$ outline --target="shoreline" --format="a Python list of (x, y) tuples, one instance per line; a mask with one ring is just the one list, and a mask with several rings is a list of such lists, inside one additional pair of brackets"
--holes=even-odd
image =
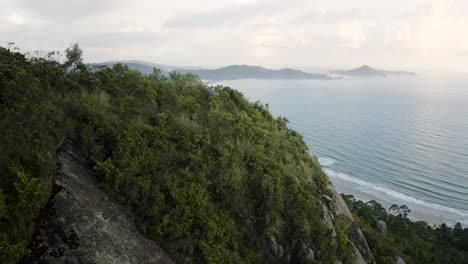
[(325, 157), (318, 158), (324, 172), (332, 182), (336, 189), (341, 193), (353, 195), (356, 200), (360, 200), (364, 202), (368, 202), (374, 200), (383, 206), (388, 212), (388, 208), (394, 204), (399, 206), (403, 205), (407, 205), (411, 211), (407, 216), (413, 221), (423, 221), (432, 226), (438, 226), (442, 224), (453, 227), (457, 222), (468, 228), (468, 211), (461, 210), (438, 204), (424, 201), (403, 193), (380, 186), (369, 183), (361, 179), (350, 176), (345, 173), (338, 172), (330, 167), (336, 162), (333, 158)]
[(464, 227), (468, 227), (468, 219), (457, 219), (455, 214), (449, 214), (449, 217), (447, 217), (447, 213), (443, 214), (436, 209), (432, 209), (432, 213), (429, 208), (429, 210), (423, 210), (414, 203), (401, 201), (397, 202), (393, 202), (382, 198), (377, 197), (373, 195), (357, 189), (344, 186), (343, 182), (337, 181), (337, 179), (334, 179), (327, 174), (327, 175), (339, 193), (342, 193), (346, 195), (352, 195), (356, 200), (360, 200), (364, 202), (368, 202), (374, 200), (380, 204), (389, 212), (389, 207), (394, 204), (396, 204), (399, 206), (403, 205), (407, 205), (411, 211), (408, 215), (408, 217), (412, 222), (423, 221), (432, 227), (436, 227), (444, 224), (451, 227), (455, 226), (456, 223), (460, 223)]

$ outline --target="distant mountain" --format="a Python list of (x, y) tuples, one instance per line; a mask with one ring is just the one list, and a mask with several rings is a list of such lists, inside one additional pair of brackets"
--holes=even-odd
[(114, 64), (120, 63), (126, 65), (131, 69), (139, 71), (144, 74), (149, 74), (153, 72), (153, 68), (161, 69), (164, 75), (168, 75), (172, 70), (181, 73), (191, 73), (199, 76), (202, 80), (219, 81), (224, 80), (247, 79), (333, 79), (328, 74), (309, 73), (298, 70), (287, 68), (276, 70), (269, 69), (258, 66), (240, 65), (233, 65), (217, 69), (205, 69), (193, 67), (178, 67), (161, 64), (157, 64), (141, 61), (132, 60), (130, 61), (112, 61), (90, 64), (93, 66), (102, 66), (113, 67)]
[(398, 71), (389, 71), (376, 69), (371, 67), (367, 65), (364, 65), (360, 67), (355, 69), (349, 70), (338, 70), (329, 72), (330, 75), (334, 76), (338, 75), (339, 76), (364, 77), (376, 77), (397, 76), (412, 76), (416, 74), (412, 72)]
[(136, 60), (126, 60), (122, 61), (110, 61), (99, 63), (94, 63), (90, 65), (95, 66), (102, 66), (113, 67), (113, 65), (118, 64), (118, 63), (126, 65), (131, 69), (139, 71), (144, 74), (148, 74), (153, 73), (153, 68), (157, 68), (161, 70), (164, 75), (168, 75), (169, 72), (181, 68), (194, 70), (195, 69), (202, 69), (199, 67), (189, 67), (173, 66), (162, 64), (158, 64), (144, 61)]
[(310, 73), (299, 70), (288, 68), (277, 70), (270, 69), (258, 66), (240, 65), (232, 65), (216, 69), (206, 69), (194, 67), (180, 67), (135, 60), (129, 60), (127, 61), (112, 61), (90, 64), (93, 66), (106, 66), (111, 67), (118, 63), (126, 65), (131, 69), (136, 70), (144, 74), (148, 74), (153, 73), (153, 68), (157, 68), (161, 70), (163, 75), (168, 76), (171, 71), (175, 71), (184, 74), (189, 73), (197, 75), (203, 80), (215, 81), (245, 79), (268, 79), (272, 80), (277, 79), (301, 80), (312, 79), (319, 79), (326, 80), (347, 77), (378, 77), (410, 75), (416, 75), (411, 72), (378, 70), (366, 65), (350, 70), (335, 70), (324, 74), (320, 73)]
[(175, 71), (182, 73), (191, 73), (197, 75), (204, 80), (210, 80), (217, 81), (224, 80), (247, 79), (331, 79), (333, 78), (325, 74), (309, 73), (298, 70), (287, 68), (276, 70), (269, 69), (258, 66), (240, 65), (233, 65), (217, 69), (176, 69)]

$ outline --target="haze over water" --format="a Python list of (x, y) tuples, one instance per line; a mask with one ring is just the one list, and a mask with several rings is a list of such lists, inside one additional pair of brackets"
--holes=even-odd
[(411, 216), (433, 224), (462, 222), (463, 226), (468, 227), (468, 79), (458, 76), (432, 78), (421, 76), (409, 78), (379, 78), (347, 79), (330, 81), (316, 80), (295, 81), (285, 80), (244, 80), (226, 81), (222, 83), (240, 91), (250, 99), (267, 103), (275, 116), (285, 116), (290, 122), (290, 127), (301, 133), (310, 149), (310, 153), (318, 157), (326, 173), (341, 192), (352, 194), (363, 200), (375, 200), (383, 204), (387, 208), (392, 204), (407, 204), (412, 211)]

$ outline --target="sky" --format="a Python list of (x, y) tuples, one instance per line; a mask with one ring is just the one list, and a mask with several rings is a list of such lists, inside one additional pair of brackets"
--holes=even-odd
[(194, 1), (164, 0), (0, 0), (0, 45), (6, 46), (5, 42), (13, 42), (24, 51), (41, 51), (62, 50), (76, 42), (83, 48), (86, 62), (98, 62), (110, 60), (142, 60), (169, 65), (215, 67), (236, 64), (259, 65), (272, 68), (295, 67), (304, 69), (335, 68), (351, 68), (366, 64), (379, 68), (399, 70), (432, 70), (468, 72), (468, 0), (342, 0), (291, 0), (287, 1), (269, 0), (198, 0)]

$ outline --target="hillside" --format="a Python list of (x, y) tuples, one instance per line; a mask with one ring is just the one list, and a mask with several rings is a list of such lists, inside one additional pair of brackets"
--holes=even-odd
[[(259, 102), (250, 102), (239, 92), (224, 86), (206, 86), (197, 76), (172, 73), (167, 77), (157, 71), (146, 75), (120, 64), (111, 67), (90, 67), (83, 63), (78, 44), (66, 50), (67, 60), (62, 64), (50, 58), (28, 58), (23, 54), (0, 47), (0, 228), (0, 263), (69, 263), (81, 256), (91, 261), (118, 259), (120, 263), (148, 262), (153, 263), (167, 263), (169, 258), (176, 263), (377, 263), (392, 263), (401, 257), (410, 264), (433, 258), (436, 263), (445, 263), (443, 256), (450, 254), (452, 263), (463, 263), (467, 255), (468, 229), (442, 227), (442, 232), (420, 224), (425, 233), (413, 228), (404, 212), (395, 218), (389, 217), (372, 207), (368, 208), (346, 197), (342, 198), (330, 183), (315, 157), (311, 157), (301, 135), (288, 127), (286, 118), (272, 116), (267, 107)], [(376, 222), (383, 219), (389, 221), (389, 228), (396, 226), (403, 229), (388, 230), (392, 240), (377, 232)], [(148, 251), (157, 251), (161, 258), (155, 258)]]
[[(176, 263), (283, 263), (315, 260), (319, 263), (332, 263), (336, 260), (350, 261), (360, 254), (346, 236), (334, 237), (333, 233), (346, 234), (347, 230), (342, 219), (336, 227), (333, 221), (325, 224), (323, 196), (333, 196), (327, 188), (329, 182), (316, 159), (310, 156), (300, 134), (288, 128), (286, 119), (273, 117), (262, 103), (250, 103), (237, 91), (222, 86), (207, 87), (196, 76), (173, 73), (166, 77), (157, 72), (145, 76), (118, 63), (114, 67), (89, 68), (80, 58), (81, 51), (77, 45), (67, 50), (67, 60), (63, 65), (49, 58), (27, 58), (20, 53), (0, 48), (1, 149), (3, 154), (0, 160), (1, 186), (0, 205), (8, 210), (2, 212), (0, 252), (0, 262), (13, 263), (34, 248), (28, 242), (37, 228), (34, 221), (53, 197), (58, 157), (65, 143), (70, 142), (72, 148), (87, 158), (99, 186), (111, 200), (131, 209), (135, 219), (134, 224), (145, 236), (158, 243)], [(79, 237), (85, 236), (76, 225), (65, 226)]]
[(360, 67), (355, 69), (347, 70), (341, 70), (331, 71), (330, 73), (332, 74), (345, 76), (356, 77), (376, 77), (397, 76), (414, 76), (415, 74), (416, 73), (401, 71), (395, 71), (379, 70), (371, 67), (367, 65), (364, 65)]

